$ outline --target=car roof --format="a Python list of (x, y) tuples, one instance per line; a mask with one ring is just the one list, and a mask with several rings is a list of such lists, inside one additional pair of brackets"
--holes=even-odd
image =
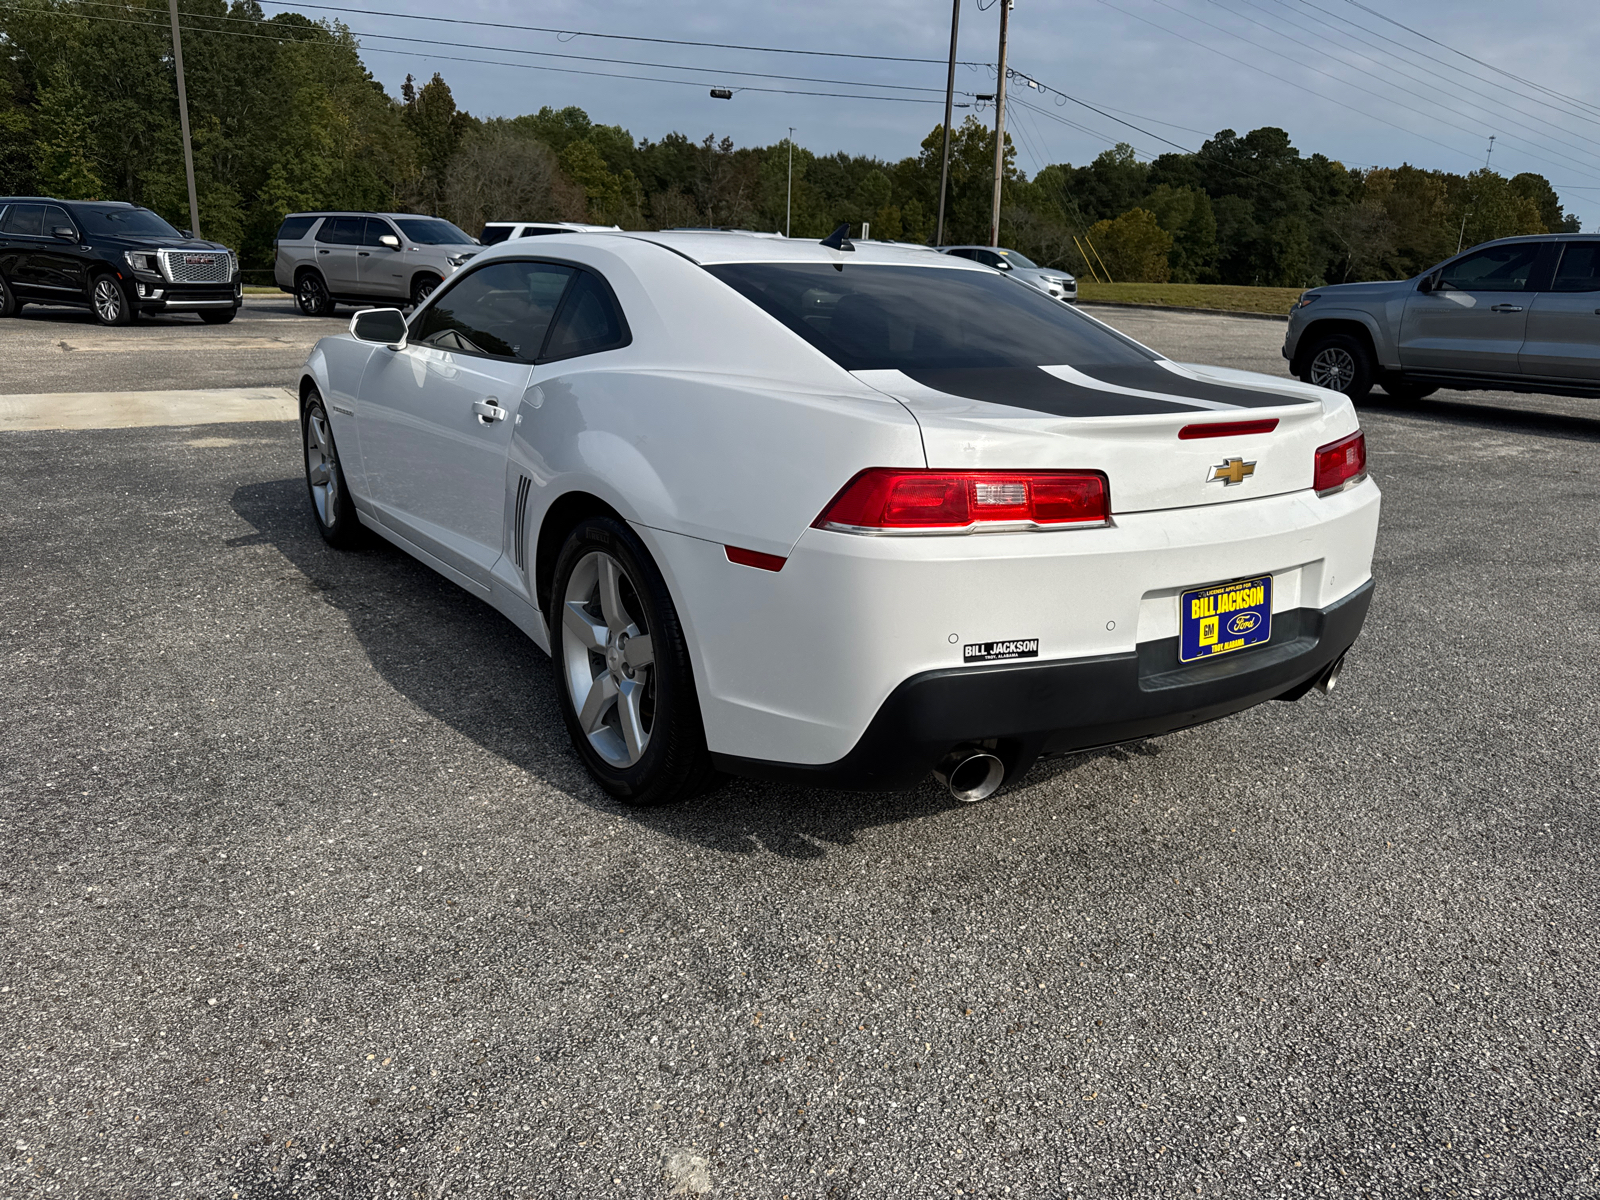
[(305, 217), (316, 218), (334, 216), (382, 217), (392, 219), (420, 219), (448, 221), (445, 218), (410, 212), (385, 212), (370, 210), (317, 210), (313, 211), (293, 212), (285, 215), (285, 220), (297, 217)]
[(573, 236), (573, 245), (604, 245), (619, 250), (646, 243), (661, 247), (700, 265), (743, 263), (792, 263), (910, 265), (949, 270), (990, 271), (988, 267), (966, 260), (929, 253), (929, 247), (868, 241), (857, 243), (855, 252), (838, 252), (814, 239), (713, 231), (667, 231), (651, 232), (611, 231), (567, 235), (557, 234), (539, 239), (537, 249), (515, 241), (498, 243), (477, 256), (476, 261), (491, 257), (548, 253), (563, 244), (563, 237)]

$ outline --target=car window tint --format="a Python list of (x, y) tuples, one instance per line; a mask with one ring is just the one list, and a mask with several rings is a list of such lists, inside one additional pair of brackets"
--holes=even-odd
[(1440, 288), (1469, 291), (1525, 291), (1534, 264), (1543, 248), (1543, 244), (1534, 242), (1492, 246), (1468, 255), (1444, 268), (1440, 277)]
[(508, 239), (515, 227), (502, 225), (494, 226), (485, 224), (482, 228), (478, 237), (479, 242), (485, 246), (497, 244)]
[(1550, 290), (1561, 292), (1577, 292), (1600, 291), (1600, 243), (1584, 243), (1567, 244)]
[(364, 218), (356, 217), (337, 217), (325, 219), (316, 236), (318, 242), (337, 245), (359, 245), (362, 239)]
[(44, 206), (36, 204), (15, 204), (8, 209), (1, 232), (18, 235), (37, 236), (41, 233), (43, 224)]
[(573, 283), (551, 335), (544, 357), (553, 359), (593, 353), (625, 345), (629, 341), (625, 323), (607, 287), (593, 273), (581, 272)]
[(472, 238), (451, 223), (441, 219), (427, 218), (400, 218), (397, 222), (406, 238), (414, 243), (428, 245), (475, 245)]
[(295, 216), (286, 218), (283, 222), (276, 236), (277, 241), (296, 241), (302, 239), (316, 221), (316, 217)]
[(966, 248), (955, 248), (948, 252), (951, 256), (971, 260), (975, 258), (975, 253), (972, 249)]
[(382, 245), (379, 239), (384, 235), (397, 236), (394, 229), (387, 221), (377, 218), (366, 218), (365, 223), (362, 244), (366, 246), (378, 246)]
[(43, 223), (43, 231), (46, 236), (54, 236), (54, 230), (61, 227), (71, 229), (77, 234), (76, 224), (65, 210), (59, 206), (51, 205), (46, 208)]
[(543, 263), (507, 262), (487, 265), (462, 276), (421, 313), (409, 340), (416, 344), (531, 362), (537, 358), (557, 308), (573, 274), (573, 268)]
[(921, 266), (740, 263), (706, 268), (847, 370), (1061, 366), (1146, 364), (1159, 356), (1044, 294), (1001, 273), (942, 266)]

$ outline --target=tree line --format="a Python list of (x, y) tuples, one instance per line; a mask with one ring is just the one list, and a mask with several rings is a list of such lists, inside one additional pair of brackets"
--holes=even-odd
[[(490, 219), (566, 219), (643, 228), (702, 225), (782, 231), (790, 220), (795, 236), (823, 237), (840, 223), (869, 224), (876, 238), (929, 243), (934, 238), (943, 130), (935, 126), (915, 153), (894, 161), (793, 147), (792, 213), (788, 209), (790, 145), (741, 147), (714, 135), (637, 140), (622, 126), (596, 124), (580, 107), (551, 105), (521, 117), (480, 119), (458, 108), (443, 76), (407, 82), (391, 97), (362, 63), (357, 41), (343, 25), (284, 12), (268, 18), (253, 0), (182, 0), (186, 80), (203, 232), (238, 248), (248, 268), (270, 266), (273, 234), (286, 212), (323, 208), (417, 211), (447, 217), (472, 233)], [(1104, 151), (1088, 165), (1054, 164), (1027, 178), (1007, 137), (1001, 241), (1044, 264), (1111, 280), (1291, 286), (1411, 275), (1463, 246), (1502, 236), (1579, 228), (1544, 176), (1478, 170), (1466, 176), (1412, 167), (1353, 169), (1319, 154), (1301, 155), (1283, 130), (1266, 127), (1242, 135), (1224, 129), (1193, 153), (1170, 153), (1142, 162), (1127, 144)], [(86, 7), (63, 0), (10, 0), (0, 11), (0, 193), (129, 200), (149, 206), (182, 227), (189, 222), (167, 8), (163, 0), (129, 0)], [(945, 241), (987, 242), (994, 152), (993, 130), (971, 115), (953, 131)]]

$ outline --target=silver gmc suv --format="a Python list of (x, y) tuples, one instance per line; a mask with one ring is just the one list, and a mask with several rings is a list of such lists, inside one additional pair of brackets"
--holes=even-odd
[(1375, 384), (1398, 399), (1420, 399), (1441, 387), (1600, 395), (1600, 235), (1564, 234), (1509, 238), (1479, 245), (1408, 281), (1330, 285), (1306, 291), (1292, 308), (1283, 353), (1296, 377), (1361, 400)]
[(281, 289), (296, 296), (301, 311), (312, 316), (330, 316), (336, 304), (419, 305), (439, 284), (481, 249), (477, 241), (454, 225), (440, 218), (401, 213), (329, 213), (293, 213), (283, 221), (275, 240), (275, 281)]

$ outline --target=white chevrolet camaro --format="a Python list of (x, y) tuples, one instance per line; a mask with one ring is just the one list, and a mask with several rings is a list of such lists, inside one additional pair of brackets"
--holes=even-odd
[(312, 350), (300, 387), (307, 481), (315, 520), (330, 543), (347, 547), (371, 529), (494, 606), (554, 657), (571, 741), (602, 788), (634, 804), (691, 796), (724, 772), (867, 790), (911, 788), (933, 771), (962, 799), (982, 799), (1042, 758), (1157, 735), (1332, 685), (1368, 610), (1380, 501), (1351, 402), (1332, 391), (1244, 372), (1174, 363), (1094, 320), (986, 267), (913, 248), (691, 232), (556, 235), (487, 249), (412, 314), (369, 309)]

